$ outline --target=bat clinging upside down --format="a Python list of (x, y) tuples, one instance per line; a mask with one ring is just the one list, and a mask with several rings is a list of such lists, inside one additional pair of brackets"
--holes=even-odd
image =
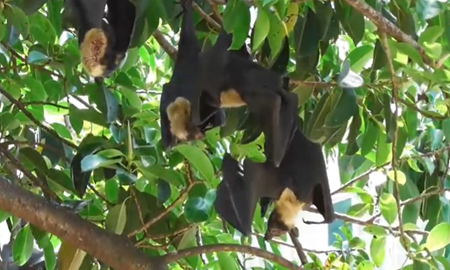
[(195, 34), (194, 24), (192, 20), (192, 0), (185, 0), (182, 2), (183, 10), (183, 16), (177, 57), (171, 79), (163, 87), (160, 105), (161, 129), (162, 142), (165, 149), (172, 147), (182, 141), (190, 141), (203, 138), (205, 132), (209, 129), (225, 125), (225, 114), (221, 109), (209, 105), (211, 102), (208, 96), (203, 94), (201, 90), (200, 79), (201, 66), (200, 65), (200, 58), (201, 48)]
[(290, 146), (279, 168), (276, 168), (271, 162), (256, 163), (246, 159), (241, 169), (239, 163), (228, 154), (224, 156), (222, 167), (223, 179), (217, 189), (217, 195), (215, 203), (216, 212), (243, 234), (248, 235), (251, 231), (251, 225), (257, 202), (262, 198), (275, 201), (275, 206), (269, 218), (265, 238), (270, 239), (283, 234), (295, 228), (294, 220), (297, 214), (307, 205), (314, 204), (324, 218), (324, 222), (328, 223), (334, 220), (334, 213), (322, 150), (320, 145), (311, 142), (297, 129)]
[[(81, 53), (81, 61), (84, 68), (89, 75), (98, 78), (107, 77), (119, 66), (126, 55), (131, 39), (135, 24), (136, 8), (130, 0), (69, 0), (70, 4), (77, 18), (77, 24), (79, 44)], [(107, 6), (106, 21), (104, 20), (105, 14), (105, 6)]]
[(228, 50), (232, 42), (232, 36), (223, 30), (219, 34), (217, 41), (211, 48), (201, 54), (202, 66), (201, 88), (213, 101), (212, 105), (218, 108), (231, 108), (247, 106), (250, 113), (265, 135), (267, 146), (271, 148), (270, 155), (265, 155), (278, 168), (296, 129), (295, 121), (297, 112), (297, 94), (286, 92), (282, 87), (282, 76), (276, 72), (265, 68), (254, 62), (239, 51)]

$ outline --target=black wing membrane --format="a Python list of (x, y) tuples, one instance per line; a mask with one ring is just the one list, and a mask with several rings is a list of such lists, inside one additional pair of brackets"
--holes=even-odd
[(134, 29), (135, 25), (136, 13), (136, 8), (134, 4), (129, 0), (107, 0), (107, 5), (108, 9), (107, 16), (108, 22), (111, 27), (114, 34), (115, 40), (113, 44), (113, 49), (116, 53), (125, 54), (129, 47)]
[(166, 149), (176, 145), (181, 141), (188, 141), (202, 138), (205, 131), (217, 126), (223, 126), (225, 122), (224, 112), (218, 108), (209, 104), (208, 96), (202, 94), (200, 82), (200, 76), (202, 69), (200, 59), (201, 47), (195, 34), (195, 28), (192, 17), (192, 0), (185, 0), (182, 2), (183, 10), (183, 15), (180, 36), (177, 58), (175, 62), (174, 69), (170, 81), (163, 86), (160, 106), (161, 126), (161, 131), (163, 147)]
[(233, 158), (229, 154), (225, 154), (222, 165), (223, 179), (217, 188), (217, 196), (214, 204), (217, 212), (220, 216), (243, 234), (248, 236), (251, 232), (251, 226), (256, 205), (260, 197), (267, 196), (275, 197), (278, 192), (279, 187), (277, 182), (275, 170), (262, 163), (253, 163), (246, 160), (242, 169), (238, 161)]
[[(218, 185), (215, 206), (217, 213), (234, 227), (247, 236), (251, 231), (251, 225), (257, 201), (262, 200), (262, 206), (266, 208), (260, 215), (264, 215), (270, 202), (279, 200), (282, 193), (287, 189), (291, 191), (300, 205), (307, 204), (314, 204), (322, 215), (327, 223), (334, 221), (334, 213), (324, 159), (321, 146), (309, 141), (298, 128), (295, 132), (288, 150), (279, 168), (275, 167), (269, 160), (264, 163), (256, 163), (247, 159), (244, 162), (243, 170), (239, 168), (237, 161), (227, 154), (223, 158), (223, 181)], [(283, 211), (283, 209), (276, 209), (273, 211)]]
[(228, 107), (238, 107), (246, 105), (257, 123), (261, 128), (265, 135), (267, 141), (269, 141), (271, 150), (268, 158), (278, 167), (282, 160), (296, 127), (294, 121), (297, 110), (297, 96), (282, 89), (282, 79), (281, 75), (274, 71), (266, 69), (254, 62), (242, 52), (242, 49), (238, 51), (228, 50), (232, 42), (232, 35), (222, 30), (219, 34), (217, 41), (211, 48), (202, 53), (202, 65), (203, 69), (201, 82), (203, 90), (207, 92), (212, 98), (215, 106), (227, 108)]
[(67, 0), (68, 5), (75, 16), (76, 20), (76, 24), (78, 32), (78, 40), (79, 44), (81, 44), (86, 34), (90, 29), (97, 28), (102, 28), (103, 19), (105, 14), (105, 8), (108, 0), (100, 0), (96, 1), (88, 0)]

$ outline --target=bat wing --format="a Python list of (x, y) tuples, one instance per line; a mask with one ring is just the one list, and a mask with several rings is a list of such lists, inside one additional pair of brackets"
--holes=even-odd
[(280, 178), (285, 179), (289, 179), (289, 183), (285, 184), (290, 186), (299, 201), (309, 204), (314, 204), (327, 222), (334, 220), (334, 213), (324, 158), (320, 144), (313, 143), (307, 139), (298, 128), (294, 134), (289, 150), (286, 155), (286, 160), (280, 167)]
[(275, 170), (270, 170), (271, 166), (261, 163), (255, 163), (249, 160), (244, 160), (244, 169), (240, 168), (238, 161), (232, 158), (229, 154), (225, 154), (222, 162), (223, 179), (217, 189), (217, 194), (215, 204), (216, 211), (229, 223), (243, 234), (248, 236), (251, 232), (251, 227), (256, 206), (259, 199), (264, 196), (274, 196), (279, 187), (275, 186), (277, 182)]
[(78, 30), (79, 39), (79, 44), (81, 44), (87, 31), (93, 28), (101, 28), (105, 11), (105, 7), (107, 3), (107, 0), (100, 0), (96, 1), (88, 0), (70, 0), (66, 2), (75, 16)]
[(134, 4), (129, 0), (107, 0), (108, 9), (107, 16), (108, 22), (111, 27), (114, 34), (115, 40), (113, 47), (114, 51), (125, 54), (130, 44), (135, 24), (136, 14), (136, 8)]
[(258, 94), (253, 95), (251, 99), (246, 100), (250, 111), (265, 135), (265, 152), (267, 159), (273, 163), (275, 167), (279, 167), (286, 153), (292, 139), (294, 131), (296, 130), (298, 125), (295, 121), (297, 113), (297, 95), (283, 91), (276, 92), (262, 91)]

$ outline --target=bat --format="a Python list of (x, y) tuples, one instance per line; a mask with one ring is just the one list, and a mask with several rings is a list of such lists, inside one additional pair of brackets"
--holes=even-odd
[(265, 139), (271, 149), (270, 155), (266, 155), (267, 159), (271, 160), (275, 166), (279, 167), (288, 146), (296, 129), (295, 119), (298, 101), (296, 94), (285, 91), (282, 86), (282, 76), (275, 71), (267, 69), (256, 63), (239, 51), (228, 50), (232, 42), (232, 35), (222, 30), (213, 46), (201, 53), (201, 63), (202, 67), (201, 78), (201, 85), (202, 91), (206, 92), (214, 102), (210, 105), (220, 108), (233, 108), (246, 106), (255, 121), (265, 135)]
[(269, 218), (265, 235), (266, 240), (279, 236), (289, 231), (296, 230), (294, 222), (297, 214), (307, 205), (314, 204), (324, 218), (324, 222), (331, 223), (334, 219), (334, 213), (323, 154), (320, 145), (310, 141), (297, 129), (286, 154), (278, 169), (271, 162), (257, 163), (245, 158), (242, 166), (230, 154), (225, 154), (222, 162), (223, 179), (217, 188), (217, 195), (214, 205), (217, 213), (235, 228), (245, 235), (249, 235), (251, 231), (251, 226), (257, 202), (262, 198), (274, 200), (276, 204)]
[[(108, 77), (122, 62), (126, 55), (134, 29), (136, 14), (136, 8), (133, 3), (128, 0), (71, 0), (69, 4), (71, 5), (77, 19), (78, 37), (81, 54), (81, 62), (84, 68), (89, 75), (96, 78)], [(105, 6), (107, 6), (106, 21), (104, 20), (105, 14)]]
[(181, 25), (180, 38), (178, 48), (178, 52), (173, 71), (170, 81), (163, 85), (162, 95), (160, 102), (161, 136), (164, 150), (174, 146), (180, 142), (202, 139), (206, 131), (212, 128), (225, 125), (225, 112), (219, 108), (209, 105), (213, 102), (210, 97), (201, 91), (200, 78), (201, 67), (200, 60), (201, 47), (195, 34), (195, 27), (192, 18), (192, 0), (185, 0), (181, 2), (183, 9), (183, 16)]

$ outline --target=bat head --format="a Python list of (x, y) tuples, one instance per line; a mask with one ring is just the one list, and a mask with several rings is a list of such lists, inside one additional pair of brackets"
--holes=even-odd
[(300, 202), (292, 190), (288, 188), (285, 188), (278, 199), (275, 203), (275, 207), (270, 216), (268, 221), (267, 230), (265, 235), (265, 239), (269, 240), (274, 237), (280, 236), (286, 233), (295, 228), (295, 219), (298, 213), (303, 209), (304, 203)]
[[(164, 147), (167, 148), (175, 145), (179, 142), (196, 140), (201, 139), (205, 136), (204, 135), (200, 128), (192, 122), (191, 117), (191, 106), (190, 102), (186, 99), (182, 97), (178, 97), (165, 108), (161, 106), (160, 108), (161, 118), (161, 127)], [(171, 86), (165, 85), (164, 88), (170, 87)], [(163, 90), (163, 94), (167, 91)], [(161, 103), (164, 104), (163, 100)]]
[(267, 225), (267, 229), (264, 238), (266, 240), (271, 240), (272, 238), (281, 236), (290, 231), (292, 228), (285, 223), (280, 212), (279, 212), (276, 207), (272, 212), (269, 218)]

